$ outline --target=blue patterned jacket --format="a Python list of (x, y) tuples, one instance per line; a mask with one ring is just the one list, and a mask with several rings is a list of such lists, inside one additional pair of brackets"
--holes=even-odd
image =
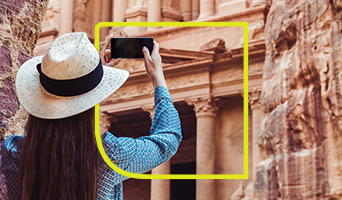
[[(158, 87), (155, 91), (155, 111), (149, 136), (145, 136), (135, 139), (127, 137), (116, 137), (108, 132), (103, 135), (102, 143), (107, 154), (113, 163), (117, 166), (129, 172), (138, 173), (144, 173), (149, 171), (171, 158), (176, 152), (182, 138), (180, 121), (178, 113), (174, 107), (171, 97), (168, 91), (165, 87)], [(20, 155), (20, 149), (15, 145), (24, 137), (20, 136), (12, 135), (4, 141), (1, 147), (2, 162), (3, 162), (1, 169), (6, 178), (6, 183), (8, 191), (8, 196), (10, 200), (18, 200), (18, 171)], [(108, 166), (101, 157), (97, 178), (97, 199), (102, 200), (119, 200), (123, 199), (123, 189), (122, 182), (129, 178), (117, 173)]]

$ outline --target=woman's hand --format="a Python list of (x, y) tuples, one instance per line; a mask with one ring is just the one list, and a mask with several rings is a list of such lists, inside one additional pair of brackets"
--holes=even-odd
[(110, 49), (107, 49), (108, 46), (111, 38), (113, 37), (113, 35), (109, 35), (105, 40), (100, 46), (100, 57), (102, 61), (103, 65), (114, 67), (116, 65), (122, 60), (119, 59), (112, 59), (111, 57), (111, 53)]
[(159, 53), (159, 45), (158, 43), (154, 41), (154, 43), (153, 50), (151, 56), (149, 51), (145, 46), (143, 49), (144, 58), (146, 71), (148, 75), (152, 81), (155, 90), (158, 86), (162, 86), (167, 87), (163, 72), (162, 63), (161, 57)]

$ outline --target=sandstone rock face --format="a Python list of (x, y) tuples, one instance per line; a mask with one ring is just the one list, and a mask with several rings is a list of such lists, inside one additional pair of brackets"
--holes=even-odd
[(258, 164), (255, 186), (255, 194), (258, 199), (342, 199), (342, 85), (342, 0), (336, 0), (300, 0), (273, 0), (268, 16), (265, 29), (266, 47), (266, 57), (263, 74), (263, 88), (261, 96), (261, 103), (263, 115), (261, 131), (258, 142), (260, 146), (263, 161)]
[(244, 189), (242, 183), (240, 183), (239, 188), (232, 194), (231, 199), (232, 200), (240, 200), (244, 198), (244, 191), (243, 191)]
[[(21, 0), (14, 1), (10, 0), (2, 0), (0, 3), (0, 79), (0, 95), (1, 99), (0, 110), (0, 132), (4, 133), (7, 127), (10, 118), (13, 117), (19, 108), (18, 100), (15, 91), (15, 75), (21, 64), (22, 64), (32, 56), (35, 45), (41, 31), (41, 23), (49, 1), (43, 1), (33, 0), (29, 1)], [(19, 121), (17, 120), (11, 119), (14, 121)]]
[[(6, 129), (8, 134), (19, 133), (25, 121), (26, 114), (24, 110), (20, 109), (17, 116), (14, 117), (19, 108), (19, 103), (15, 91), (15, 79), (16, 73), (21, 65), (32, 56), (35, 45), (41, 31), (41, 23), (49, 1), (43, 1), (33, 0), (29, 1), (21, 0), (14, 1), (10, 0), (1, 0), (0, 3), (0, 102), (0, 135), (2, 138)], [(0, 199), (5, 200), (7, 199), (7, 190), (3, 174), (0, 173)], [(10, 120), (13, 125), (8, 125)], [(0, 164), (1, 162), (1, 155), (0, 157)]]

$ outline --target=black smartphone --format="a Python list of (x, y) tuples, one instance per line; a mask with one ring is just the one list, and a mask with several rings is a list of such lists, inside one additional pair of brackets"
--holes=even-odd
[(153, 47), (153, 38), (151, 37), (127, 37), (125, 38), (111, 38), (111, 57), (114, 58), (124, 58), (129, 59), (144, 58), (143, 54), (142, 49), (145, 45), (149, 50), (151, 54)]

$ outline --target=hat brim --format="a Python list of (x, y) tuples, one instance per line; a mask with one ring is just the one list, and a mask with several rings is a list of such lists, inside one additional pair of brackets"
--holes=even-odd
[(16, 77), (16, 88), (19, 101), (28, 112), (34, 116), (45, 119), (57, 119), (69, 117), (80, 113), (89, 109), (104, 100), (122, 86), (129, 76), (127, 71), (111, 67), (103, 66), (104, 73), (101, 82), (92, 90), (84, 94), (70, 97), (62, 97), (48, 93), (41, 85), (39, 79), (39, 74), (36, 67), (38, 63), (41, 63), (43, 56), (37, 56), (27, 61), (20, 67)]

